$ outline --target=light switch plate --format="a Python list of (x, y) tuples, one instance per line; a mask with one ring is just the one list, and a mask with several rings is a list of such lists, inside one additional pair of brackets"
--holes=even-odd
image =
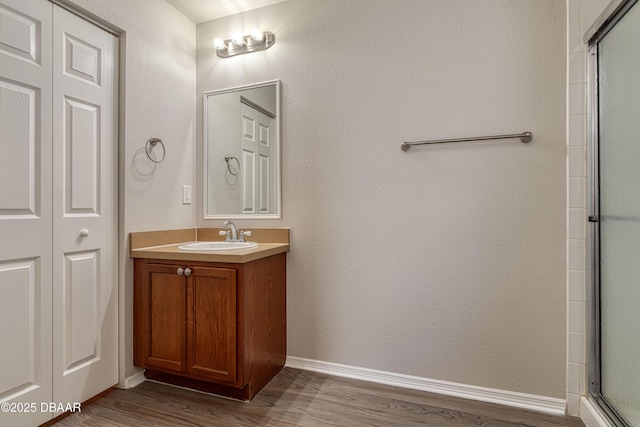
[(182, 199), (183, 204), (191, 204), (192, 202), (192, 187), (187, 185), (183, 185), (182, 197), (183, 201)]

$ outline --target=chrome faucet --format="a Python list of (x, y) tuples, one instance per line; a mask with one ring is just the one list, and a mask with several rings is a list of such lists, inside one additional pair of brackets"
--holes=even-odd
[(227, 237), (226, 237), (225, 241), (238, 241), (238, 230), (234, 223), (229, 220), (228, 220), (223, 223), (223, 227), (226, 227), (230, 229), (226, 234)]

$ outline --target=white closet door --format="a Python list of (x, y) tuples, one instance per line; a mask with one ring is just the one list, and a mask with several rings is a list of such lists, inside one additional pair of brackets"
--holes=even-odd
[(245, 103), (241, 103), (242, 164), (241, 168), (242, 202), (242, 213), (255, 213), (264, 214), (273, 212), (275, 197), (272, 190), (274, 173), (273, 160), (273, 139), (274, 119)]
[(117, 296), (117, 162), (117, 38), (66, 11), (56, 7), (53, 16), (54, 73), (53, 78), (54, 153), (53, 192), (53, 338), (54, 402), (81, 402), (118, 383)]
[[(20, 412), (0, 412), (0, 426), (31, 426), (41, 424), (51, 418), (51, 414), (40, 412), (40, 402), (50, 402), (52, 398), (52, 339), (51, 320), (52, 300), (51, 287), (52, 252), (51, 139), (52, 72), (51, 31), (52, 4), (46, 1), (0, 0), (0, 343), (0, 402), (12, 404), (9, 408)], [(24, 403), (37, 403), (37, 408), (28, 408), (30, 412), (24, 413)]]

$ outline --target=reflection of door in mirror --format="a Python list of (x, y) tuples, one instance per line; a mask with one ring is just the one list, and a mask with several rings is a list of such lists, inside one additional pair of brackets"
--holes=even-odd
[(279, 80), (208, 92), (205, 92), (204, 107), (204, 208), (205, 219), (222, 218), (226, 219), (243, 218), (281, 218), (280, 172), (280, 100)]
[(270, 212), (270, 207), (274, 203), (271, 185), (273, 178), (273, 168), (272, 164), (273, 152), (273, 140), (274, 114), (245, 98), (241, 96), (241, 103), (242, 139), (241, 143), (242, 151), (241, 183), (242, 189), (242, 213), (257, 213), (264, 214)]

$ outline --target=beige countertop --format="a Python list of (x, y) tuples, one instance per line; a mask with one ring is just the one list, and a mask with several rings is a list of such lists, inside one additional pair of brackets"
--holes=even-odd
[(196, 241), (219, 241), (224, 240), (218, 234), (219, 228), (171, 230), (134, 233), (130, 233), (130, 257), (137, 258), (188, 261), (217, 262), (224, 263), (245, 263), (281, 253), (290, 251), (289, 236), (289, 228), (269, 228), (263, 229), (241, 227), (242, 230), (253, 231), (250, 240), (258, 243), (257, 247), (246, 249), (237, 249), (221, 251), (182, 251), (177, 248), (182, 244), (189, 243)]

